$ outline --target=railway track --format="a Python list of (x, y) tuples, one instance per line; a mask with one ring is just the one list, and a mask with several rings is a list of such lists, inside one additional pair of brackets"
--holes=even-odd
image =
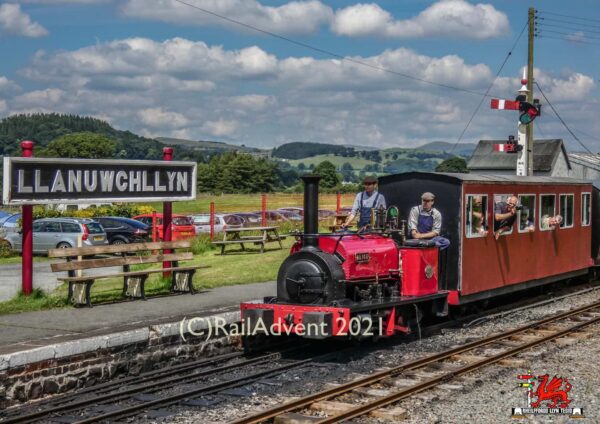
[[(297, 359), (285, 358), (284, 354), (302, 350), (302, 346), (288, 349), (281, 352), (265, 354), (247, 359), (241, 351), (203, 360), (196, 361), (121, 379), (80, 390), (71, 394), (56, 397), (30, 405), (4, 411), (0, 424), (7, 424), (46, 421), (81, 422), (96, 422), (105, 418), (129, 415), (133, 412), (147, 409), (155, 404), (163, 405), (179, 399), (214, 393), (243, 385), (260, 378), (278, 374), (286, 370), (302, 366), (310, 362), (316, 358)], [(173, 390), (186, 385), (198, 385), (192, 390), (187, 390), (168, 396), (152, 395), (165, 390)], [(214, 383), (215, 378), (222, 380)]]
[[(190, 407), (201, 406), (202, 401), (195, 402), (207, 395), (216, 394), (232, 389), (239, 388), (289, 370), (328, 360), (344, 352), (351, 352), (357, 348), (353, 347), (338, 352), (321, 354), (319, 352), (303, 359), (284, 359), (285, 353), (304, 350), (305, 346), (297, 346), (276, 352), (247, 358), (242, 351), (144, 373), (137, 376), (131, 376), (79, 390), (73, 393), (58, 396), (29, 405), (4, 411), (0, 424), (47, 421), (52, 422), (76, 422), (80, 423), (97, 422), (118, 418), (136, 416), (159, 407), (178, 405)], [(485, 320), (493, 310), (492, 317), (513, 311), (505, 306), (486, 311), (485, 315), (481, 313), (423, 327), (422, 335), (434, 334), (445, 328), (463, 325), (468, 322)], [(593, 287), (567, 294), (559, 298), (569, 297), (595, 290), (599, 287)], [(523, 304), (530, 306), (550, 302), (552, 299), (541, 302), (534, 298)], [(397, 375), (403, 369), (408, 371), (412, 369), (410, 363), (395, 371)], [(243, 420), (239, 422), (259, 422)], [(339, 396), (334, 394), (329, 399)], [(192, 389), (185, 388), (194, 385)], [(184, 385), (182, 390), (177, 388)], [(163, 394), (170, 391), (174, 393)]]
[[(520, 353), (545, 343), (565, 336), (578, 337), (587, 336), (585, 328), (600, 322), (600, 301), (592, 304), (566, 312), (505, 332), (498, 334), (392, 368), (384, 370), (326, 390), (298, 399), (232, 422), (231, 424), (244, 424), (268, 422), (274, 420), (278, 423), (294, 422), (298, 423), (305, 422), (324, 424), (342, 422), (371, 414), (379, 418), (398, 419), (394, 414), (402, 414), (401, 410), (385, 408), (424, 391), (447, 383), (455, 378), (500, 362)], [(352, 398), (352, 403), (343, 402), (345, 396)]]

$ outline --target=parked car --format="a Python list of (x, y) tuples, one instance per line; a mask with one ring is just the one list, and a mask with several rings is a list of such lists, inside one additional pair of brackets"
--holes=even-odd
[[(81, 237), (83, 247), (95, 246), (108, 244), (107, 236), (101, 224), (91, 219), (83, 218), (44, 218), (33, 221), (33, 253), (47, 253), (48, 249), (59, 248), (78, 247), (78, 238)], [(7, 234), (6, 238), (10, 244), (12, 249), (20, 252), (22, 249), (22, 235), (20, 231), (15, 231)]]
[[(270, 210), (266, 212), (266, 218), (268, 222), (275, 222), (279, 223), (284, 222), (294, 222), (301, 221), (302, 217), (295, 213), (285, 210)], [(256, 214), (262, 215), (261, 211), (256, 212)]]
[(237, 213), (234, 215), (241, 217), (244, 221), (243, 226), (246, 227), (261, 226), (262, 222), (262, 216), (263, 215), (254, 213), (245, 212), (243, 213)]
[(275, 211), (277, 212), (284, 216), (284, 217), (290, 221), (295, 222), (302, 221), (303, 217), (299, 214), (296, 212), (291, 211), (287, 211), (283, 210), (285, 211)]
[(108, 240), (110, 244), (119, 244), (152, 241), (151, 227), (142, 222), (134, 219), (123, 217), (98, 217), (93, 219), (100, 223), (106, 232)]
[(8, 214), (4, 216), (0, 217), (0, 239), (5, 239), (9, 234), (17, 232), (19, 228), (19, 222), (18, 222), (21, 217), (20, 213), (16, 214)]
[(302, 217), (304, 216), (304, 211), (302, 207), (283, 207), (285, 208), (280, 208), (277, 210), (282, 211), (288, 211), (296, 213)]
[[(244, 222), (243, 218), (234, 214), (215, 214), (214, 231), (216, 232), (220, 232), (228, 228), (239, 228), (243, 227)], [(193, 221), (196, 233), (197, 234), (210, 232), (210, 214), (199, 214), (190, 216)]]
[[(192, 221), (188, 216), (174, 214), (172, 217), (172, 223), (171, 228), (172, 240), (177, 240), (189, 238), (195, 236), (195, 229)], [(161, 240), (164, 238), (163, 219), (163, 213), (157, 213), (156, 216), (158, 235)], [(152, 227), (153, 214), (141, 214), (143, 215), (134, 216), (133, 219), (137, 220), (151, 227)]]

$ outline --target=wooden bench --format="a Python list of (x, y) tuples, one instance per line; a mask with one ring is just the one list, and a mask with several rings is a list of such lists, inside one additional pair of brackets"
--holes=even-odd
[[(260, 252), (263, 253), (266, 243), (274, 242), (278, 242), (281, 249), (283, 248), (281, 241), (285, 239), (285, 236), (280, 236), (277, 231), (277, 227), (246, 227), (242, 228), (235, 228), (225, 229), (223, 232), (223, 240), (211, 242), (214, 244), (221, 246), (221, 255), (225, 254), (225, 246), (231, 244), (240, 244), (242, 251), (245, 251), (244, 243), (251, 243), (261, 246)], [(242, 232), (259, 232), (261, 235), (251, 235), (241, 236)]]
[[(138, 243), (74, 248), (52, 249), (47, 253), (50, 258), (65, 258), (67, 262), (51, 263), (52, 272), (68, 272), (68, 277), (58, 277), (59, 281), (69, 282), (68, 299), (76, 305), (85, 304), (91, 308), (90, 290), (95, 280), (123, 277), (123, 296), (128, 297), (145, 299), (144, 284), (149, 275), (155, 273), (171, 273), (171, 292), (187, 292), (194, 294), (192, 279), (196, 270), (207, 266), (179, 266), (179, 261), (193, 260), (193, 252), (174, 253), (172, 249), (181, 249), (190, 248), (191, 243), (188, 239), (179, 241)], [(79, 275), (82, 271), (116, 266), (122, 267), (122, 272), (114, 273), (103, 273), (87, 275)], [(163, 263), (165, 268), (155, 268), (131, 271), (131, 266), (142, 264), (156, 264)], [(99, 255), (119, 255), (121, 256), (96, 257)]]

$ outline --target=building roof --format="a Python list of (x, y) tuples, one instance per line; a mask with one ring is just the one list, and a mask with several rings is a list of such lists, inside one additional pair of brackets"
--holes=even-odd
[(579, 152), (572, 152), (568, 154), (568, 156), (570, 161), (587, 167), (595, 170), (600, 171), (600, 154), (594, 154)]
[[(516, 170), (517, 155), (504, 152), (498, 152), (494, 150), (494, 144), (504, 144), (507, 140), (480, 140), (467, 165), (468, 169), (476, 171), (479, 170), (491, 171), (496, 170)], [(562, 139), (551, 139), (547, 140), (535, 140), (533, 144), (533, 168), (534, 172), (551, 172), (558, 158), (562, 152), (569, 168), (571, 168), (568, 156)]]
[(414, 171), (410, 172), (379, 177), (379, 182), (384, 184), (395, 181), (415, 178), (424, 180), (429, 179), (449, 182), (453, 182), (459, 184), (463, 182), (480, 183), (501, 183), (538, 184), (590, 184), (592, 181), (579, 179), (563, 177), (541, 176), (532, 176), (526, 177), (522, 176), (510, 175), (482, 174), (470, 173), (451, 173), (429, 172), (422, 172)]

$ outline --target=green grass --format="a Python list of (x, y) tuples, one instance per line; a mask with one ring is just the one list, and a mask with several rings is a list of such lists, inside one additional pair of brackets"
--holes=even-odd
[[(261, 210), (262, 201), (260, 194), (229, 194), (217, 195), (199, 194), (196, 200), (192, 201), (173, 202), (173, 213), (182, 214), (189, 214), (208, 213), (210, 210), (210, 203), (214, 201), (216, 213), (237, 212), (251, 212)], [(295, 206), (303, 207), (303, 194), (268, 193), (267, 196), (267, 209), (277, 209), (282, 207)], [(319, 207), (323, 209), (335, 210), (336, 204), (336, 194), (321, 194), (319, 197)], [(352, 206), (355, 194), (342, 194), (342, 206)], [(155, 209), (158, 212), (162, 212), (163, 203), (155, 202), (153, 203), (143, 203)]]
[(346, 162), (350, 163), (354, 169), (363, 169), (367, 165), (375, 164), (375, 162), (373, 161), (357, 157), (345, 157), (329, 154), (325, 155), (319, 155), (300, 159), (296, 160), (290, 160), (289, 163), (294, 166), (296, 166), (300, 163), (304, 163), (308, 167), (312, 164), (316, 166), (321, 162), (326, 160), (332, 162), (336, 167), (340, 167)]
[[(221, 256), (218, 250), (209, 244), (204, 246), (200, 249), (201, 253), (195, 254), (194, 260), (180, 263), (181, 266), (190, 265), (208, 265), (209, 268), (200, 269), (196, 271), (193, 281), (194, 286), (197, 290), (210, 289), (217, 287), (275, 280), (280, 265), (289, 254), (289, 250), (294, 241), (294, 237), (288, 237), (283, 241), (284, 249), (278, 249), (277, 243), (267, 243), (265, 253), (261, 254), (258, 247), (251, 244), (246, 244), (247, 252), (241, 252), (237, 245), (229, 245), (225, 255)], [(51, 293), (47, 294), (37, 288), (31, 296), (19, 295), (9, 301), (0, 302), (0, 314), (4, 314), (48, 309), (62, 307), (68, 307), (67, 299), (68, 285), (64, 284)], [(108, 302), (122, 299), (122, 279), (117, 278), (96, 281), (92, 288), (92, 303)], [(170, 282), (162, 278), (161, 273), (154, 273), (146, 280), (145, 289), (147, 296), (165, 295), (169, 293)], [(151, 267), (150, 265), (140, 265), (131, 269), (133, 270)], [(196, 251), (193, 245), (192, 251)]]

